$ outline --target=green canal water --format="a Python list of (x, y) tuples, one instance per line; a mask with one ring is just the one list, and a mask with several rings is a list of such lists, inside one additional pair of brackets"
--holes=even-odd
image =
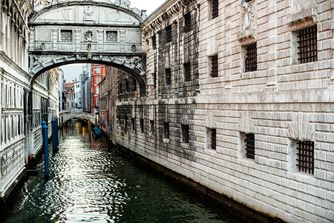
[(50, 181), (44, 182), (43, 176), (43, 163), (38, 163), (39, 175), (28, 179), (14, 196), (13, 205), (5, 222), (39, 223), (52, 222), (133, 222), (149, 223), (157, 222), (168, 223), (199, 222), (208, 223), (219, 222), (230, 223), (241, 222), (222, 209), (201, 199), (197, 195), (188, 192), (173, 183), (125, 157), (117, 150), (108, 148), (107, 142), (103, 139), (93, 140), (86, 128), (77, 123), (73, 127), (63, 131), (61, 139), (61, 148), (58, 154), (50, 158)]

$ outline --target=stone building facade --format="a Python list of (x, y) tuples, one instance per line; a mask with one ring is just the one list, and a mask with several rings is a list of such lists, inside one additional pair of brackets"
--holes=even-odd
[(143, 47), (147, 54), (146, 75), (147, 95), (144, 99), (135, 93), (126, 98), (121, 94), (123, 86), (121, 76), (119, 80), (115, 119), (117, 131), (112, 132), (113, 141), (210, 189), (233, 199), (253, 209), (288, 222), (334, 222), (334, 128), (333, 24), (334, 6), (332, 1), (309, 0), (303, 1), (294, 0), (272, 1), (248, 0), (168, 0), (162, 6), (146, 19), (142, 25)]

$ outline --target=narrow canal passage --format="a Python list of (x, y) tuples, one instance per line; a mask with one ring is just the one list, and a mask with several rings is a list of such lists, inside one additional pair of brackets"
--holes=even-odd
[(198, 199), (195, 194), (189, 194), (164, 178), (156, 175), (138, 164), (134, 164), (129, 158), (125, 158), (120, 152), (114, 149), (108, 149), (106, 139), (93, 140), (86, 128), (78, 123), (74, 123), (73, 127), (62, 132), (61, 149), (57, 155), (51, 158), (50, 165), (50, 181), (44, 182), (43, 178), (43, 163), (38, 164), (39, 174), (36, 178), (31, 176), (14, 198), (14, 205), (10, 212), (6, 222), (116, 222), (142, 222), (146, 223), (155, 222), (201, 222), (205, 223), (216, 222), (239, 222), (235, 218), (215, 206)]

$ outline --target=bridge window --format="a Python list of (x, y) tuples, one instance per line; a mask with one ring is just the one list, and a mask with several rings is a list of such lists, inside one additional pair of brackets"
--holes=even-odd
[(117, 42), (117, 41), (118, 37), (117, 39), (118, 34), (117, 31), (106, 31), (106, 42)]
[(72, 34), (72, 30), (61, 30), (61, 41), (64, 42), (71, 42), (73, 41)]

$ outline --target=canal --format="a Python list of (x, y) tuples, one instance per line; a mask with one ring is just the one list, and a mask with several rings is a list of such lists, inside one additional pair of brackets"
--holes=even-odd
[(29, 223), (40, 222), (142, 222), (146, 223), (153, 222), (201, 222), (205, 223), (216, 222), (241, 222), (220, 208), (203, 200), (179, 187), (165, 178), (157, 175), (146, 168), (126, 157), (119, 151), (108, 147), (108, 142), (104, 139), (94, 140), (86, 128), (79, 123), (74, 123), (72, 127), (62, 131), (61, 148), (58, 154), (50, 158), (50, 181), (44, 182), (43, 178), (43, 165), (42, 160), (38, 165), (38, 176), (30, 177), (16, 193), (6, 222), (25, 222)]

